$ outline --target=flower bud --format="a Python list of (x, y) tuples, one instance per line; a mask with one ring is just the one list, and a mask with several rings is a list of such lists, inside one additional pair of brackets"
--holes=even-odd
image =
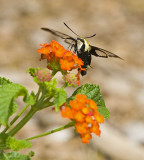
[(67, 86), (73, 86), (74, 87), (78, 86), (78, 82), (77, 77), (74, 73), (68, 73), (63, 76), (64, 81), (69, 85)]
[(41, 81), (50, 81), (52, 78), (52, 76), (50, 72), (47, 68), (43, 68), (43, 69), (38, 70), (36, 74), (36, 76), (39, 80), (39, 81), (43, 82)]

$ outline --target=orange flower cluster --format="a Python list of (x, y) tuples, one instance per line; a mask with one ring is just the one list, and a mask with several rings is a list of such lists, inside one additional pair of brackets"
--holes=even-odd
[(54, 70), (54, 69), (57, 70), (62, 70), (60, 69), (67, 71), (71, 71), (73, 69), (79, 68), (81, 69), (82, 64), (83, 66), (83, 61), (79, 58), (73, 53), (69, 51), (64, 49), (64, 47), (60, 45), (60, 44), (53, 40), (51, 43), (42, 45), (41, 44), (42, 48), (37, 50), (38, 53), (41, 53), (41, 59), (47, 59), (48, 64), (48, 68)]
[(92, 100), (91, 99), (87, 99), (86, 95), (79, 94), (75, 96), (77, 98), (73, 100), (69, 101), (70, 107), (66, 106), (62, 107), (61, 110), (61, 114), (64, 118), (68, 118), (74, 120), (75, 120), (75, 126), (78, 133), (80, 133), (82, 140), (83, 143), (89, 143), (89, 141), (92, 137), (91, 133), (95, 133), (96, 135), (100, 136), (101, 131), (100, 131), (99, 127), (99, 123), (104, 123), (104, 116), (100, 115), (97, 110), (98, 110), (97, 104)]

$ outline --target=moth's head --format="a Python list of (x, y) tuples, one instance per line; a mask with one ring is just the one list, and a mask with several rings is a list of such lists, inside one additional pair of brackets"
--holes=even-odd
[(80, 50), (83, 46), (84, 48), (83, 47), (84, 50), (85, 51), (89, 50), (90, 46), (89, 47), (89, 43), (87, 39), (83, 38), (79, 37), (81, 38), (77, 38), (77, 42), (78, 50)]

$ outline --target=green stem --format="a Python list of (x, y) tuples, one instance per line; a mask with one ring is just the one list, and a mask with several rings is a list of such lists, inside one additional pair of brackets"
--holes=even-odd
[(53, 70), (51, 74), (52, 76), (53, 78), (54, 76), (58, 71)]
[(51, 102), (48, 103), (48, 101), (46, 105), (43, 101), (45, 97), (42, 96), (36, 105), (31, 108), (31, 109), (25, 116), (12, 130), (7, 133), (11, 136), (15, 135), (25, 124), (26, 124), (37, 111), (50, 106), (54, 104)]
[(5, 133), (11, 126), (23, 113), (29, 106), (29, 104), (27, 104), (16, 116), (10, 123), (10, 125), (5, 128), (2, 133)]
[(38, 136), (34, 136), (26, 139), (26, 140), (30, 140), (42, 137), (56, 132), (69, 128), (75, 125), (73, 124), (75, 123), (71, 122), (66, 125), (58, 128), (45, 133), (37, 135)]
[(12, 136), (16, 134), (29, 120), (38, 110), (38, 109), (34, 107), (32, 108), (31, 109), (19, 123), (10, 131), (7, 133), (11, 136)]
[(37, 93), (36, 96), (36, 101), (37, 101), (41, 92), (41, 88), (40, 85)]

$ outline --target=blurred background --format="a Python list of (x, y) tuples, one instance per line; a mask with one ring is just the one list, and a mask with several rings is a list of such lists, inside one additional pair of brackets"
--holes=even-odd
[[(47, 32), (40, 30), (41, 27), (46, 27), (54, 29), (75, 37), (71, 31), (66, 28), (62, 23), (65, 22), (78, 34), (84, 36), (89, 36), (96, 33), (96, 37), (89, 39), (90, 44), (97, 46), (110, 51), (122, 57), (125, 61), (112, 58), (106, 59), (93, 57), (91, 67), (86, 76), (81, 77), (80, 85), (87, 83), (94, 83), (100, 85), (101, 90), (107, 107), (110, 111), (110, 119), (105, 122), (101, 127), (102, 132), (101, 137), (94, 136), (89, 145), (82, 144), (79, 135), (74, 134), (74, 128), (68, 129), (52, 135), (32, 141), (33, 145), (32, 150), (36, 153), (32, 160), (129, 160), (144, 159), (144, 18), (144, 1), (142, 0), (92, 0), (53, 0), (27, 0), (23, 1), (17, 0), (0, 0), (0, 76), (4, 76), (14, 82), (19, 83), (27, 87), (30, 91), (32, 90), (37, 91), (37, 87), (34, 83), (29, 75), (24, 72), (30, 67), (46, 67), (46, 61), (39, 61), (40, 57), (37, 52), (37, 49), (40, 48), (40, 44), (48, 43), (52, 40), (56, 40), (67, 48), (67, 45), (59, 38), (53, 36)], [(56, 113), (49, 108), (36, 114), (33, 118), (18, 134), (18, 138), (25, 138), (36, 135), (54, 128), (61, 126), (68, 121), (60, 117), (60, 113)], [(68, 88), (68, 95), (73, 92), (73, 88)], [(23, 105), (19, 100), (19, 106)], [(27, 153), (29, 149), (24, 152)]]

